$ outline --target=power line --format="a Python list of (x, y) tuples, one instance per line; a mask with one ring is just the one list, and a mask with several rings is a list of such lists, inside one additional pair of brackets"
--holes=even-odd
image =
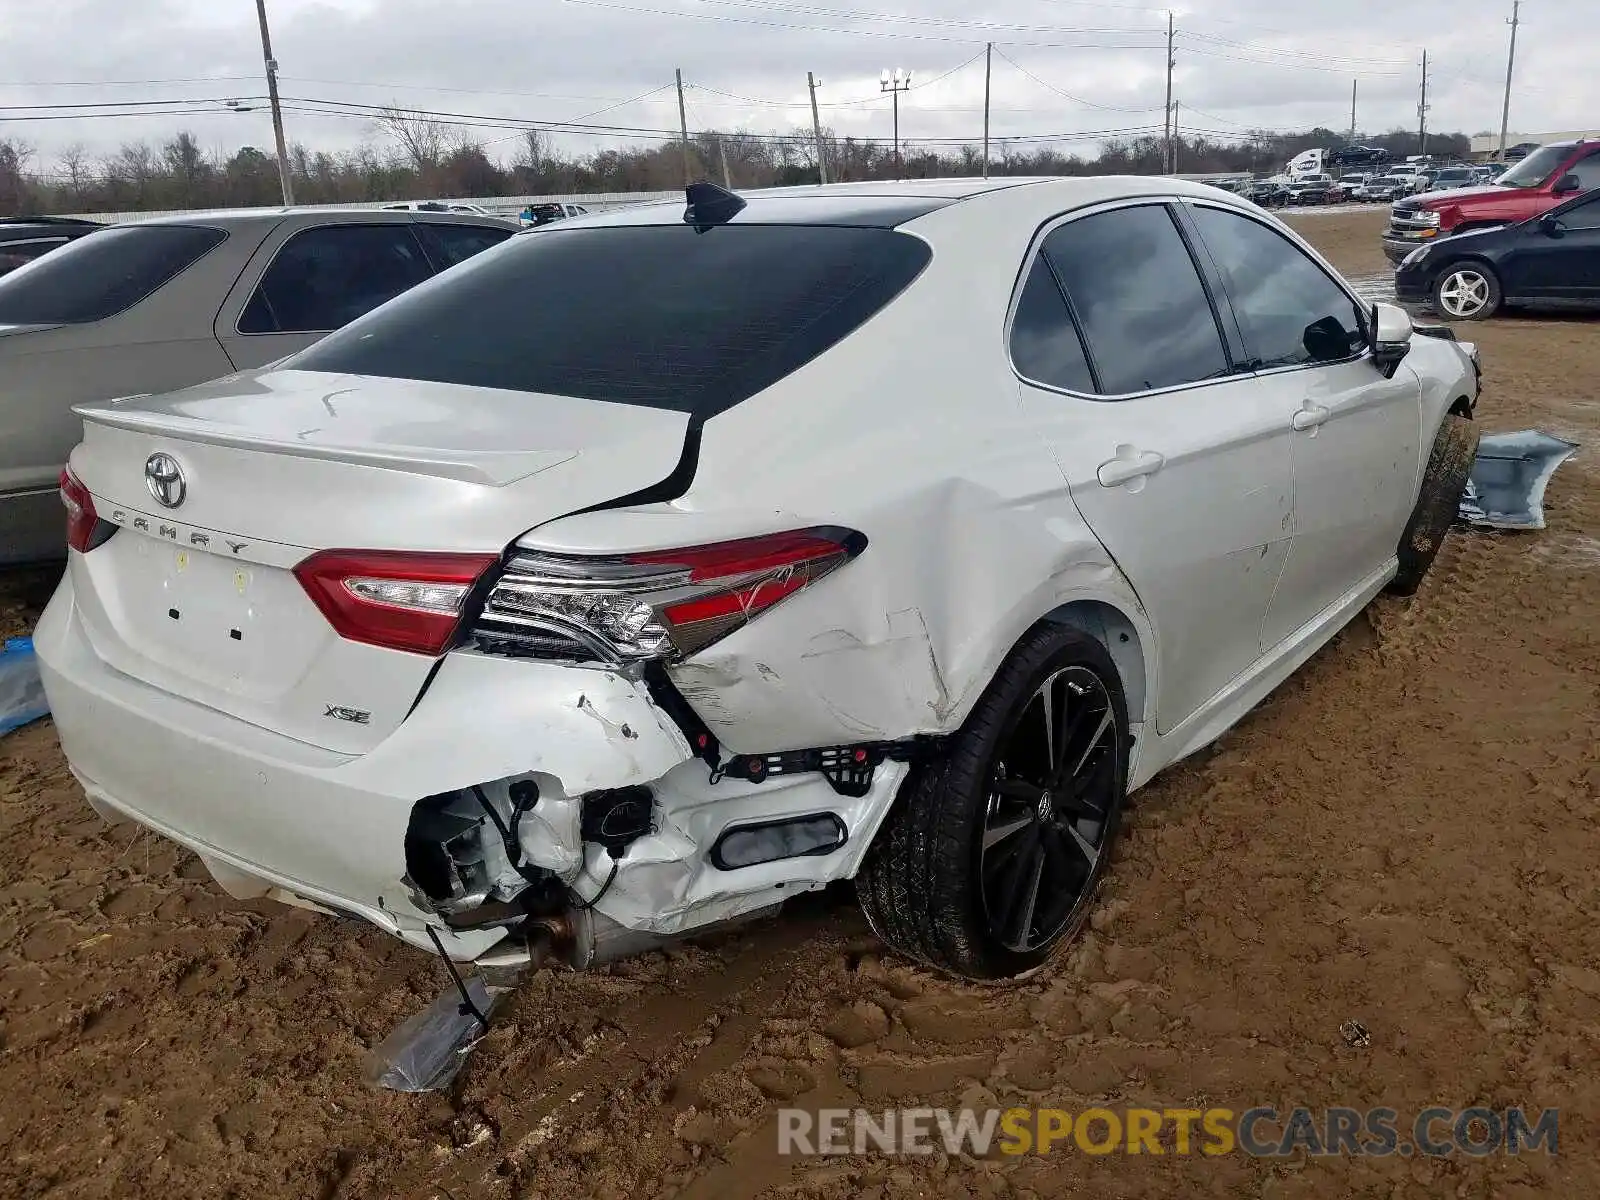
[[(855, 37), (926, 41), (972, 45), (984, 41), (981, 37), (971, 38), (904, 32), (889, 33), (853, 28), (786, 22), (716, 13), (691, 12), (616, 3), (611, 0), (561, 0), (565, 3), (638, 14), (723, 22), (817, 33), (827, 33)], [(1007, 42), (1012, 44), (1071, 49), (1146, 49), (1151, 47), (1127, 44)], [(1144, 35), (1147, 31), (1129, 30), (1129, 36)]]
[(994, 53), (1035, 83), (1064, 98), (1090, 108), (1106, 111), (1133, 113), (1141, 113), (1157, 111), (1155, 107), (1138, 108), (1101, 104), (1070, 93), (1048, 82), (1032, 72), (1003, 51), (997, 48)]
[[(703, 84), (689, 83), (690, 88), (748, 103), (774, 107), (802, 107), (808, 102), (765, 99), (730, 92)], [(936, 76), (913, 85), (909, 91), (921, 91), (950, 77), (976, 62), (985, 55), (983, 50)], [(883, 102), (885, 92), (876, 95), (849, 100), (828, 102), (818, 101), (816, 107), (847, 108), (864, 108), (879, 105)], [(918, 111), (941, 111), (923, 108)], [(964, 111), (953, 109), (944, 111)]]
[(1280, 57), (1300, 57), (1337, 64), (1346, 67), (1350, 65), (1373, 64), (1385, 66), (1409, 66), (1409, 59), (1399, 59), (1345, 56), (1249, 42), (1242, 42), (1184, 28), (1181, 35), (1214, 44), (1271, 54)]

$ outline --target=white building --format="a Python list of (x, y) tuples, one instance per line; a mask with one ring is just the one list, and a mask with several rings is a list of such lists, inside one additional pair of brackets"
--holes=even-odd
[[(1507, 149), (1523, 143), (1544, 144), (1554, 142), (1573, 141), (1581, 139), (1600, 139), (1600, 129), (1595, 130), (1534, 133), (1522, 133), (1510, 132), (1506, 134), (1505, 145)], [(1496, 133), (1471, 137), (1471, 154), (1473, 158), (1484, 159), (1496, 156), (1500, 149), (1500, 136)]]

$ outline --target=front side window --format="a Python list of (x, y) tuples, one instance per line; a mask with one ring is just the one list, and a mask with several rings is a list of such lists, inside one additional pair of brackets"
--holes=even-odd
[(1572, 165), (1568, 173), (1577, 176), (1580, 184), (1580, 190), (1587, 191), (1600, 187), (1600, 154), (1594, 154)]
[(1045, 238), (1042, 249), (1072, 302), (1104, 393), (1114, 395), (1177, 386), (1227, 374), (1229, 364), (1215, 316), (1193, 261), (1167, 209), (1159, 204), (1107, 211), (1060, 225)]
[(1565, 210), (1558, 216), (1563, 227), (1573, 230), (1585, 230), (1600, 229), (1600, 194), (1596, 194)]
[[(931, 248), (919, 238), (884, 228), (733, 223), (700, 233), (684, 224), (554, 229), (518, 239), (451, 270), (406, 298), (289, 359), (287, 367), (579, 397), (683, 412), (704, 418), (730, 408), (793, 372), (862, 326), (912, 282), (931, 258)], [(538, 321), (538, 336), (529, 336), (529, 320)]]
[(327, 332), (341, 327), (430, 277), (433, 272), (408, 225), (396, 224), (326, 226), (304, 230), (292, 236), (277, 253), (240, 317), (237, 330), (244, 334)]
[(1221, 277), (1249, 353), (1262, 368), (1344, 360), (1360, 352), (1366, 341), (1354, 302), (1310, 257), (1277, 232), (1245, 216), (1212, 208), (1194, 207), (1192, 216)]
[(1083, 393), (1097, 392), (1080, 336), (1050, 267), (1040, 255), (1035, 260), (1021, 294), (1013, 320), (1010, 341), (1013, 363), (1024, 378), (1047, 386)]
[(127, 225), (96, 231), (10, 272), (0, 282), (0, 324), (84, 324), (106, 319), (143, 301), (225, 239), (228, 234), (217, 228), (177, 225)]

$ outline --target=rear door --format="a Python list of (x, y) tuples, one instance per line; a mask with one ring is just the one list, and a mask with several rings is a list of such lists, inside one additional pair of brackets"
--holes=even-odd
[(1173, 212), (1162, 203), (1140, 203), (1064, 219), (1036, 244), (1014, 312), (1009, 344), (1027, 408), (1059, 460), (1077, 507), (1133, 585), (1156, 630), (1158, 661), (1157, 727), (1164, 733), (1178, 725), (1260, 658), (1260, 628), (1289, 549), (1292, 521), (1290, 422), (1293, 410), (1280, 393), (1236, 372), (1229, 344), (1237, 336), (1214, 308)]
[(1273, 395), (1289, 424), (1283, 435), (1292, 439), (1295, 494), (1293, 544), (1262, 630), (1262, 648), (1269, 650), (1334, 605), (1391, 559), (1415, 495), (1421, 428), (1420, 386), (1404, 366), (1389, 379), (1370, 360), (1360, 303), (1314, 259), (1277, 228), (1239, 211), (1196, 202), (1185, 209), (1212, 262), (1262, 387)]
[(260, 367), (297, 351), (430, 277), (435, 271), (413, 229), (410, 213), (395, 213), (393, 217), (367, 214), (360, 220), (302, 225), (291, 222), (267, 240), (224, 303), (217, 319), (217, 335), (237, 369)]

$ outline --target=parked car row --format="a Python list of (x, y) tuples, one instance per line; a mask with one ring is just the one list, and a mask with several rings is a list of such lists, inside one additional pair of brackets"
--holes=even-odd
[(1600, 186), (1600, 140), (1549, 143), (1524, 157), (1513, 167), (1483, 186), (1425, 192), (1395, 199), (1388, 226), (1381, 238), (1382, 249), (1391, 262), (1398, 264), (1419, 246), (1467, 232), (1531, 220), (1572, 197)]
[(1410, 250), (1396, 269), (1395, 288), (1398, 301), (1427, 307), (1449, 320), (1476, 320), (1488, 318), (1508, 307), (1537, 307), (1572, 310), (1600, 310), (1600, 189), (1585, 192), (1527, 220), (1426, 241)]
[[(61, 554), (64, 520), (56, 493), (59, 470), (82, 431), (72, 406), (130, 395), (166, 392), (277, 360), (304, 347), (397, 295), (518, 232), (517, 223), (484, 216), (413, 209), (354, 210), (239, 210), (166, 218), (102, 228), (78, 222), (46, 222), (35, 227), (54, 242), (47, 253), (0, 278), (0, 544), (0, 566)], [(0, 237), (25, 226), (3, 222)]]
[(420, 948), (463, 961), (590, 965), (775, 908), (788, 898), (852, 878), (872, 929), (902, 954), (965, 977), (1012, 977), (1041, 965), (1084, 925), (1110, 863), (1126, 794), (1223, 734), (1385, 589), (1415, 591), (1454, 517), (1470, 461), (1480, 372), (1475, 348), (1361, 296), (1298, 235), (1244, 199), (1178, 180), (967, 178), (736, 193), (699, 183), (684, 198), (518, 235), (484, 218), (427, 212), (231, 214), (98, 231), (0, 281), (7, 428), (49, 425), (30, 463), (80, 438), (60, 479), (70, 546), (66, 576), (34, 633), (41, 672), (65, 755), (96, 809), (187, 845), (227, 890), (360, 917)]

